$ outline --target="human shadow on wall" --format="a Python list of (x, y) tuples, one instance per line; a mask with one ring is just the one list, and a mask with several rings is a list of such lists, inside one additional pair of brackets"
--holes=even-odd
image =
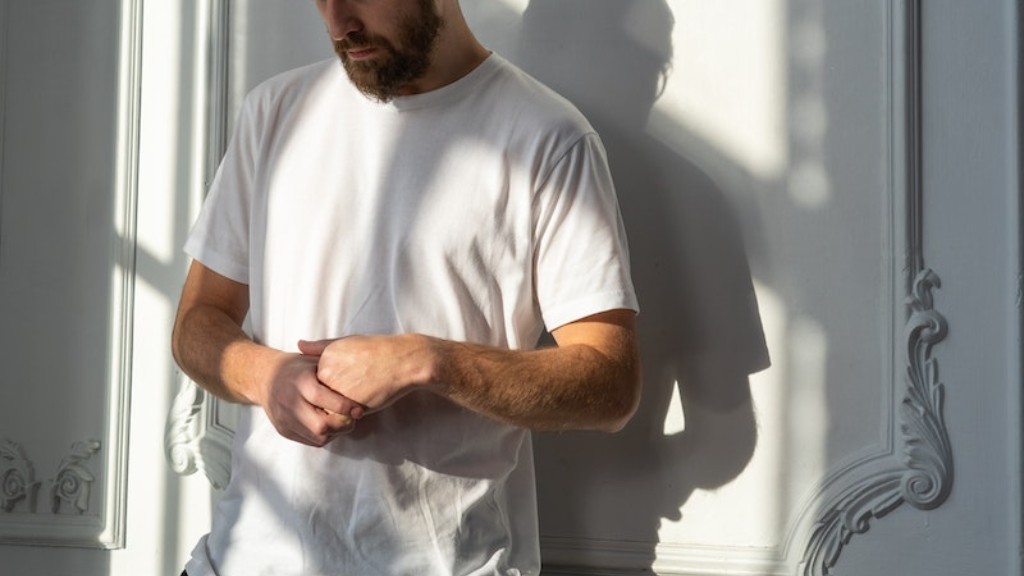
[[(519, 65), (578, 105), (599, 131), (607, 149), (630, 244), (633, 275), (642, 309), (638, 322), (644, 371), (644, 396), (634, 420), (619, 434), (564, 433), (536, 435), (541, 534), (547, 548), (564, 545), (600, 548), (598, 541), (635, 542), (623, 567), (651, 568), (662, 519), (680, 520), (682, 507), (695, 489), (716, 489), (736, 478), (751, 460), (758, 436), (747, 376), (767, 366), (768, 357), (739, 221), (727, 197), (701, 169), (647, 134), (648, 118), (671, 65), (673, 14), (664, 0), (531, 0), (523, 17)], [(685, 430), (666, 432), (672, 401), (677, 388), (685, 418)], [(560, 562), (558, 553), (548, 561)]]

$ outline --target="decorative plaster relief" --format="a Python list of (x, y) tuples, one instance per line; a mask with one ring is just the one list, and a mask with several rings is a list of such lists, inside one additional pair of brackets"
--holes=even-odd
[(83, 463), (100, 450), (100, 441), (90, 440), (85, 442), (77, 442), (71, 446), (71, 454), (62, 459), (55, 478), (52, 482), (51, 495), (51, 509), (54, 514), (61, 514), (62, 504), (70, 505), (71, 509), (79, 515), (88, 511), (91, 492), (91, 487), (96, 477)]
[(186, 379), (182, 384), (172, 404), (165, 429), (165, 452), (169, 463), (173, 471), (180, 475), (191, 475), (199, 469), (200, 459), (198, 444), (201, 435), (200, 416), (205, 395), (198, 387)]
[(24, 500), (28, 510), (34, 511), (37, 491), (40, 483), (36, 481), (32, 464), (25, 455), (23, 449), (15, 442), (5, 439), (0, 441), (0, 481), (2, 481), (2, 491), (0, 491), (0, 507), (5, 512), (13, 512), (17, 504)]
[[(57, 467), (54, 477), (46, 481), (49, 486), (50, 510), (53, 515), (70, 514), (82, 515), (89, 511), (92, 485), (96, 478), (86, 461), (101, 450), (101, 443), (95, 439), (72, 444), (71, 453), (63, 458)], [(0, 439), (0, 477), (3, 483), (0, 495), (0, 509), (7, 513), (21, 512), (31, 514), (43, 514), (38, 509), (36, 498), (41, 482), (36, 480), (32, 463), (18, 444), (8, 439)]]
[(181, 475), (189, 475), (201, 470), (215, 489), (224, 489), (230, 477), (232, 428), (220, 420), (225, 404), (217, 401), (189, 379), (183, 378), (179, 392), (175, 398), (169, 415), (165, 435), (165, 452), (172, 470)]
[(901, 429), (904, 442), (903, 466), (887, 469), (862, 479), (823, 509), (815, 525), (804, 556), (804, 576), (831, 575), (842, 551), (855, 534), (862, 534), (869, 530), (871, 519), (881, 518), (906, 502), (923, 511), (941, 506), (950, 493), (953, 477), (953, 455), (943, 415), (945, 393), (944, 386), (938, 378), (938, 364), (931, 354), (933, 346), (944, 339), (947, 333), (945, 318), (933, 309), (931, 290), (940, 286), (939, 278), (927, 268), (917, 275), (908, 305), (912, 313), (906, 327), (907, 345), (907, 390), (901, 406)]

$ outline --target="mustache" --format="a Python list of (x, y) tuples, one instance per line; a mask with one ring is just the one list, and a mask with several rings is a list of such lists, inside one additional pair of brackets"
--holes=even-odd
[(343, 51), (364, 49), (374, 47), (388, 47), (389, 43), (380, 38), (370, 36), (363, 32), (355, 32), (339, 39), (332, 39), (335, 51)]

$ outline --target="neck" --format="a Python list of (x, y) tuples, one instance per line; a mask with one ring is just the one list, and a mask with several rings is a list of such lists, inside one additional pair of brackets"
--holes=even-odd
[(439, 8), (445, 23), (433, 49), (431, 66), (423, 77), (411, 83), (400, 91), (402, 95), (410, 95), (434, 90), (455, 82), (470, 73), (486, 59), (490, 53), (477, 39), (468, 26), (457, 2), (442, 2)]

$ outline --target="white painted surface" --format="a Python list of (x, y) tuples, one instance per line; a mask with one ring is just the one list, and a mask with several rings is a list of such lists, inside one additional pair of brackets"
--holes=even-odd
[[(534, 0), (463, 2), (484, 41), (575, 100), (601, 130), (610, 153), (631, 238), (642, 301), (646, 397), (637, 419), (619, 436), (570, 434), (538, 436), (542, 524), (548, 558), (585, 567), (652, 568), (664, 574), (796, 573), (818, 510), (868, 472), (899, 457), (899, 404), (904, 397), (903, 251), (907, 248), (898, 66), (889, 68), (903, 47), (890, 45), (902, 2), (789, 1)], [(1019, 219), (1018, 15), (1014, 2), (929, 1), (923, 16), (923, 258), (944, 282), (934, 293), (936, 310), (948, 320), (950, 335), (933, 349), (946, 390), (945, 415), (955, 463), (952, 495), (929, 513), (904, 504), (851, 539), (835, 566), (837, 574), (1021, 574)], [(109, 312), (82, 302), (106, 302), (109, 278), (93, 272), (111, 256), (98, 247), (114, 225), (111, 209), (125, 153), (116, 147), (118, 27), (114, 0), (79, 6), (48, 0), (0, 0), (0, 19), (20, 22), (13, 32), (0, 21), (3, 120), (0, 124), (0, 288), (15, 289), (35, 249), (11, 255), (12, 246), (38, 245), (55, 271), (81, 274), (82, 297), (47, 306), (50, 287), (29, 293), (28, 306), (6, 295), (0, 303), (3, 369), (0, 390), (0, 437), (18, 438), (43, 460), (58, 459), (69, 438), (105, 433), (103, 394), (112, 386), (105, 365), (74, 361), (110, 354)], [(200, 474), (178, 478), (167, 469), (162, 424), (179, 385), (167, 351), (170, 321), (185, 265), (179, 247), (196, 211), (206, 171), (208, 2), (160, 2), (145, 4), (139, 187), (126, 548), (113, 551), (0, 546), (0, 574), (175, 574), (209, 521), (210, 488)], [(314, 11), (276, 0), (234, 1), (228, 115), (246, 90), (271, 72), (330, 54)], [(99, 113), (81, 114), (54, 89), (32, 99), (21, 77), (52, 84), (47, 65), (107, 75), (109, 83), (82, 83), (76, 89)], [(746, 381), (740, 368), (757, 347), (746, 316), (734, 312), (745, 278), (755, 286), (773, 367)], [(59, 248), (36, 222), (60, 219), (80, 257)], [(52, 362), (42, 341), (54, 331), (72, 340), (70, 361)], [(63, 212), (55, 208), (79, 181), (91, 181), (89, 202)], [(31, 42), (73, 22), (80, 29), (61, 44)], [(63, 384), (26, 386), (44, 368)], [(42, 432), (37, 424), (55, 412), (62, 416)], [(23, 192), (39, 188), (59, 196), (50, 200)], [(98, 228), (74, 228), (83, 216)], [(70, 126), (77, 138), (58, 138)], [(64, 169), (48, 169), (52, 155)]]

